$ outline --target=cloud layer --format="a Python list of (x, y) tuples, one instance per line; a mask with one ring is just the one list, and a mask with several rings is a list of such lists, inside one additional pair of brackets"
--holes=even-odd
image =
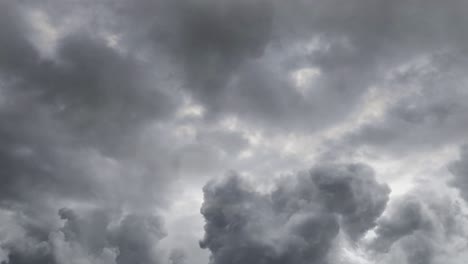
[(468, 202), (467, 107), (466, 50), (467, 2), (462, 0), (430, 1), (306, 0), (99, 0), (0, 0), (0, 264), (45, 263), (117, 263), (194, 263), (325, 263), (335, 264), (380, 263), (461, 264), (468, 256), (466, 235)]

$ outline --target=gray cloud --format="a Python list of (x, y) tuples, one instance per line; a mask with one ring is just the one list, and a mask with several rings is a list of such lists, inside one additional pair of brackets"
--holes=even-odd
[[(180, 216), (179, 222), (191, 225), (175, 231), (164, 251), (158, 247), (166, 235), (160, 218), (148, 213), (167, 210), (179, 215), (183, 195), (202, 185), (205, 179), (229, 168), (244, 170), (252, 182), (311, 161), (303, 154), (307, 149), (314, 158), (324, 152), (329, 159), (355, 160), (363, 150), (375, 156), (387, 155), (400, 161), (415, 153), (434, 153), (466, 141), (466, 43), (466, 3), (461, 0), (436, 1), (298, 0), (285, 1), (267, 0), (156, 0), (114, 1), (0, 0), (0, 216), (5, 228), (0, 228), (0, 262), (21, 263), (176, 263), (193, 262), (190, 241), (174, 242), (178, 236), (193, 240), (200, 235), (193, 230), (201, 216)], [(449, 226), (461, 218), (459, 211), (445, 208), (426, 195), (418, 194), (403, 201), (394, 201), (395, 207), (381, 216), (389, 199), (389, 188), (377, 182), (371, 169), (364, 165), (325, 165), (275, 182), (272, 191), (259, 191), (236, 175), (206, 184), (202, 213), (206, 221), (205, 237), (200, 244), (212, 253), (211, 262), (326, 263), (343, 240), (351, 242), (351, 251), (361, 246), (371, 229), (376, 234), (375, 247), (366, 248), (389, 262), (439, 263), (443, 255), (456, 264), (458, 254), (441, 245), (452, 243)], [(463, 148), (459, 159), (449, 166), (453, 176), (452, 184), (467, 201), (466, 154)], [(199, 108), (197, 114), (181, 117), (181, 111), (194, 105)], [(224, 122), (231, 119), (238, 122), (228, 129)], [(412, 166), (402, 162), (402, 167), (401, 172)]]
[(112, 242), (118, 246), (119, 252), (116, 261), (117, 264), (141, 263), (158, 263), (159, 261), (155, 255), (154, 248), (157, 242), (166, 236), (165, 231), (161, 229), (161, 221), (160, 219), (150, 215), (127, 215), (122, 221), (119, 228), (115, 232), (114, 236), (116, 241)]
[[(213, 23), (203, 24), (230, 2), (224, 1), (214, 8), (208, 1), (201, 1), (200, 8), (194, 8), (193, 15), (198, 23), (183, 24), (184, 30), (180, 30), (162, 16), (162, 22), (154, 23), (156, 28), (164, 27), (190, 39), (172, 37), (177, 41), (172, 46), (194, 42), (199, 44), (186, 47), (187, 52), (178, 52), (177, 55), (192, 54), (181, 59), (187, 74), (196, 76), (196, 81), (188, 77), (187, 89), (210, 110), (208, 114), (236, 114), (254, 124), (259, 122), (275, 130), (278, 118), (287, 128), (321, 129), (348, 116), (357, 107), (367, 90), (382, 81), (390, 68), (406, 62), (414, 56), (436, 53), (444, 49), (457, 54), (462, 52), (466, 37), (461, 36), (455, 25), (466, 23), (463, 13), (459, 12), (465, 4), (460, 1), (451, 1), (442, 5), (436, 1), (425, 2), (425, 13), (416, 9), (417, 4), (400, 1), (389, 3), (382, 1), (373, 3), (357, 0), (345, 4), (335, 1), (305, 1), (271, 2), (272, 23), (261, 23), (270, 9), (257, 8), (256, 1), (249, 3), (251, 12), (241, 12), (241, 8), (231, 8), (232, 12)], [(317, 80), (307, 85), (308, 91), (304, 96), (297, 92), (289, 79), (290, 72), (304, 67), (313, 67), (321, 73)], [(228, 26), (238, 17), (243, 17), (242, 21), (259, 20), (241, 34), (231, 33), (229, 45), (221, 45), (228, 30), (216, 30), (219, 24)], [(261, 42), (265, 52), (261, 58), (251, 55), (248, 48), (238, 48), (254, 46)], [(206, 55), (207, 46), (211, 53), (221, 52), (221, 56), (213, 56), (211, 67), (198, 58), (198, 54), (211, 61), (212, 56)], [(238, 67), (232, 67), (230, 56), (240, 52)], [(251, 31), (265, 40), (258, 42), (246, 37)], [(308, 52), (306, 47), (314, 38), (319, 40), (317, 45)], [(187, 16), (183, 11), (176, 11), (175, 15), (183, 18)], [(212, 12), (206, 16), (202, 16), (203, 11)], [(199, 25), (205, 25), (202, 30), (198, 29)]]
[(182, 264), (186, 263), (186, 259), (187, 257), (184, 251), (179, 249), (176, 249), (172, 251), (169, 257), (169, 264)]
[(449, 169), (454, 177), (449, 184), (455, 188), (457, 188), (462, 198), (468, 201), (468, 146), (464, 145), (464, 146), (460, 147), (460, 155), (459, 159), (449, 164)]
[[(462, 52), (466, 37), (461, 36), (455, 25), (466, 23), (462, 11), (464, 4), (460, 1), (451, 1), (442, 5), (436, 1), (424, 2), (425, 12), (418, 11), (417, 4), (400, 1), (389, 3), (382, 1), (373, 3), (357, 0), (345, 4), (335, 1), (288, 1), (287, 3), (272, 1), (266, 7), (262, 1), (241, 2), (225, 1), (214, 4), (209, 1), (190, 2), (178, 1), (173, 3), (140, 1), (124, 13), (135, 24), (142, 25), (142, 38), (158, 47), (169, 46), (182, 69), (186, 90), (207, 108), (207, 116), (237, 115), (251, 123), (267, 130), (275, 130), (284, 127), (301, 130), (322, 129), (344, 119), (358, 107), (369, 88), (383, 82), (388, 71), (420, 55), (435, 54), (445, 49), (454, 54)], [(305, 85), (306, 92), (300, 94), (290, 79), (290, 74), (305, 67), (315, 69), (320, 73), (313, 82)], [(238, 31), (235, 25), (239, 21), (252, 25)], [(264, 50), (263, 55), (256, 50)]]
[(325, 167), (312, 170), (312, 177), (314, 177), (314, 181), (320, 191), (322, 199), (324, 200), (327, 207), (337, 212), (343, 216), (343, 223), (344, 227), (351, 237), (355, 238), (358, 237), (375, 225), (375, 221), (381, 214), (385, 208), (390, 190), (386, 185), (377, 183), (372, 169), (367, 166), (359, 164), (355, 165), (351, 165), (335, 168)]
[(132, 23), (145, 23), (147, 31), (145, 37), (150, 40), (156, 45), (162, 45), (167, 48), (182, 62), (188, 85), (200, 100), (211, 105), (223, 88), (231, 73), (242, 61), (251, 57), (261, 55), (265, 46), (269, 41), (271, 29), (273, 11), (270, 2), (261, 0), (249, 1), (214, 1), (210, 0), (196, 1), (150, 1), (142, 0), (131, 4), (123, 3), (123, 13)]
[(205, 237), (200, 243), (201, 247), (211, 249), (211, 263), (327, 263), (327, 256), (341, 228), (353, 239), (357, 239), (359, 235), (373, 227), (376, 220), (383, 211), (388, 199), (389, 188), (376, 182), (371, 168), (360, 164), (315, 167), (309, 172), (305, 172), (278, 184), (271, 193), (261, 193), (248, 184), (237, 174), (233, 173), (219, 181), (211, 182), (204, 187), (205, 200), (201, 211), (205, 218)]
[(102, 250), (106, 245), (106, 230), (109, 223), (109, 217), (104, 211), (96, 211), (89, 213), (89, 215), (83, 218), (78, 215), (73, 210), (66, 208), (61, 208), (58, 213), (61, 219), (65, 220), (65, 224), (60, 230), (64, 235), (65, 240), (70, 241), (74, 241), (82, 245), (88, 252), (95, 254)]
[[(462, 132), (466, 129), (467, 120), (465, 115), (466, 107), (465, 101), (467, 97), (464, 87), (465, 81), (462, 73), (466, 67), (466, 63), (462, 60), (457, 60), (454, 54), (441, 54), (429, 57), (421, 67), (414, 63), (396, 73), (389, 82), (401, 97), (394, 102), (389, 104), (381, 117), (369, 120), (340, 140), (344, 141), (346, 145), (353, 147), (360, 146), (370, 146), (388, 153), (408, 154), (423, 150), (431, 150), (449, 144), (460, 144), (467, 139)], [(409, 90), (413, 92), (404, 93)], [(418, 87), (415, 91), (414, 87)]]
[[(23, 191), (29, 188), (39, 189), (35, 194), (49, 192), (71, 197), (75, 193), (84, 197), (99, 197), (103, 192), (96, 174), (99, 166), (89, 157), (102, 158), (101, 163), (112, 159), (126, 170), (123, 174), (131, 174), (131, 167), (137, 164), (149, 172), (162, 175), (162, 170), (156, 172), (143, 153), (135, 154), (135, 149), (140, 143), (142, 132), (152, 123), (163, 120), (173, 114), (177, 99), (152, 78), (150, 66), (131, 55), (124, 54), (107, 44), (104, 38), (95, 33), (84, 30), (77, 30), (59, 37), (54, 57), (44, 59), (28, 37), (31, 27), (27, 4), (2, 1), (5, 23), (1, 24), (0, 29), (2, 46), (1, 73), (2, 110), (0, 119), (2, 130), (1, 162), (5, 168), (1, 174), (5, 189), (1, 194), (5, 196), (31, 195)], [(48, 12), (48, 6), (43, 7)]]
[[(304, 212), (288, 219), (287, 216), (270, 218), (270, 214), (274, 215), (272, 205), (268, 205), (268, 200), (252, 190), (246, 189), (240, 179), (233, 175), (221, 187), (209, 186), (205, 187), (205, 201), (202, 212), (207, 222), (205, 227), (206, 235), (200, 245), (205, 248), (209, 248), (212, 253), (211, 263), (279, 263), (283, 262), (294, 263), (301, 263), (305, 260), (321, 263), (328, 250), (329, 245), (338, 232), (338, 224), (331, 214), (317, 212), (316, 214)], [(278, 230), (274, 230), (275, 223)]]
[[(1, 95), (0, 130), (1, 138), (0, 149), (1, 179), (0, 211), (21, 217), (23, 224), (13, 225), (18, 231), (11, 235), (18, 238), (10, 240), (8, 236), (0, 239), (10, 263), (74, 263), (81, 260), (91, 263), (136, 263), (140, 256), (144, 262), (154, 261), (151, 251), (158, 239), (152, 237), (157, 224), (150, 216), (139, 216), (141, 211), (164, 206), (169, 182), (169, 172), (174, 166), (170, 154), (158, 156), (156, 161), (147, 150), (139, 150), (143, 139), (146, 146), (152, 145), (151, 151), (164, 151), (165, 146), (153, 139), (149, 141), (146, 134), (154, 123), (163, 122), (175, 112), (177, 98), (164, 89), (151, 74), (152, 70), (149, 65), (130, 54), (125, 54), (108, 45), (105, 38), (94, 32), (80, 29), (65, 33), (58, 38), (54, 56), (44, 58), (30, 37), (33, 27), (30, 16), (30, 6), (22, 2), (1, 1), (1, 9), (0, 42), (3, 48), (0, 54), (0, 84)], [(105, 211), (126, 210), (131, 214), (123, 221), (114, 245), (107, 247), (106, 229), (110, 221), (118, 221), (118, 216), (100, 212), (82, 218), (71, 210), (60, 210), (60, 215), (66, 225), (61, 229), (54, 213), (63, 206), (74, 208), (84, 205)], [(129, 236), (136, 232), (147, 235), (142, 243)], [(43, 5), (46, 12), (54, 6)], [(115, 253), (112, 248), (119, 248), (121, 252)]]
[(419, 201), (418, 201), (413, 198), (404, 197), (406, 198), (401, 199), (398, 204), (389, 215), (379, 219), (377, 228), (376, 229), (377, 239), (374, 243), (374, 247), (378, 250), (383, 251), (388, 251), (392, 245), (394, 243), (403, 237), (412, 235), (412, 234), (420, 229), (424, 229), (425, 224), (427, 229), (429, 223), (424, 223), (429, 220), (424, 218), (422, 206)]
[(167, 235), (160, 218), (152, 215), (131, 214), (125, 216), (118, 222), (111, 222), (111, 217), (119, 217), (113, 213), (100, 210), (89, 210), (78, 212), (67, 208), (63, 208), (57, 213), (64, 222), (60, 227), (41, 230), (47, 235), (41, 238), (32, 236), (28, 231), (30, 227), (23, 225), (22, 227), (26, 234), (17, 238), (13, 241), (3, 241), (1, 246), (8, 251), (7, 263), (15, 264), (26, 263), (99, 263), (116, 264), (139, 263), (162, 263), (161, 254), (156, 247), (159, 241)]
[[(282, 25), (291, 21), (281, 21), (283, 13), (289, 11), (283, 4), (272, 1), (147, 1), (143, 0), (129, 3), (120, 3), (109, 6), (122, 18), (115, 21), (117, 34), (122, 35), (122, 43), (132, 48), (136, 46), (143, 50), (154, 48), (143, 54), (157, 60), (169, 53), (176, 68), (172, 73), (181, 79), (185, 91), (203, 105), (207, 110), (205, 116), (209, 120), (233, 114), (239, 116), (253, 124), (258, 123), (277, 129), (273, 125), (278, 116), (282, 122), (302, 130), (315, 129), (344, 117), (361, 97), (369, 84), (372, 74), (372, 64), (364, 61), (363, 53), (357, 54), (353, 47), (348, 47), (347, 40), (336, 37), (321, 39), (322, 45), (316, 53), (307, 52), (304, 47), (309, 44), (304, 39), (298, 40), (298, 35), (291, 37)], [(290, 74), (304, 67), (315, 67), (322, 73), (317, 84), (307, 84), (309, 90), (304, 99), (291, 82)], [(304, 31), (301, 37), (311, 37), (322, 36), (320, 32), (308, 33)], [(301, 4), (295, 1), (291, 3), (292, 8), (301, 8)], [(340, 104), (342, 96), (348, 98), (349, 104)], [(354, 60), (363, 62), (360, 69), (356, 68)], [(292, 63), (296, 57), (305, 62), (301, 64)], [(321, 119), (324, 114), (330, 118)], [(315, 8), (306, 6), (309, 11)]]
[(468, 242), (466, 239), (466, 223), (467, 219), (460, 209), (460, 205), (456, 201), (449, 197), (444, 195), (431, 195), (432, 189), (418, 187), (418, 189), (394, 200), (389, 204), (389, 208), (385, 213), (377, 222), (378, 224), (374, 230), (376, 237), (369, 243), (369, 247), (379, 253), (386, 263), (400, 262), (407, 263), (460, 263), (466, 253), (466, 249), (464, 245)]
[[(450, 54), (462, 54), (466, 36), (460, 33), (459, 25), (466, 23), (463, 11), (464, 1), (452, 0), (441, 5), (438, 1), (411, 2), (397, 1), (390, 3), (384, 1), (370, 2), (363, 0), (357, 0), (344, 4), (339, 1), (250, 1), (162, 1), (139, 0), (131, 3), (102, 1), (97, 7), (106, 19), (100, 24), (98, 19), (93, 22), (119, 36), (124, 48), (147, 50), (149, 46), (155, 50), (143, 53), (151, 59), (160, 60), (168, 54), (175, 66), (173, 74), (181, 79), (186, 92), (192, 95), (208, 109), (206, 116), (238, 115), (252, 124), (256, 124), (268, 131), (284, 126), (292, 129), (309, 130), (323, 129), (347, 117), (357, 109), (368, 89), (383, 82), (388, 71), (420, 55), (433, 55), (445, 50)], [(304, 68), (313, 68), (321, 74), (311, 83), (305, 85), (306, 92), (301, 94), (291, 82), (290, 74)], [(424, 13), (417, 8), (418, 4), (424, 5)], [(105, 11), (100, 10), (101, 6), (106, 6)], [(250, 26), (243, 26), (238, 23), (245, 23)], [(283, 125), (277, 126), (278, 119)]]

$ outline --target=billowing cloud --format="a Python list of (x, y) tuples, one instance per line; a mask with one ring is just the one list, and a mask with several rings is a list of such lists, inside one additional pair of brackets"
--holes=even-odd
[[(33, 227), (13, 222), (6, 232), (6, 238), (1, 245), (2, 249), (6, 252), (5, 261), (12, 264), (23, 263), (91, 263), (114, 264), (141, 263), (163, 263), (162, 254), (158, 252), (157, 243), (167, 235), (160, 217), (152, 215), (130, 214), (124, 215), (99, 210), (88, 210), (79, 212), (66, 208), (61, 208), (57, 214), (64, 222), (53, 228), (47, 229), (43, 227), (40, 231), (44, 234), (39, 237)], [(119, 215), (123, 217), (120, 221), (112, 220), (112, 215), (116, 220)], [(20, 220), (17, 215), (12, 220)], [(12, 226), (18, 231), (12, 230)]]
[(383, 263), (460, 263), (467, 253), (466, 246), (468, 242), (466, 239), (466, 230), (467, 219), (461, 210), (460, 205), (454, 200), (448, 196), (440, 195), (431, 195), (428, 190), (422, 189), (414, 190), (412, 194), (408, 194), (393, 201), (386, 212), (378, 221), (377, 227), (373, 230), (375, 235), (368, 244), (372, 251), (377, 252), (378, 259), (382, 259)]
[[(122, 53), (107, 43), (104, 38), (83, 29), (63, 33), (57, 41), (53, 56), (44, 57), (29, 35), (33, 30), (30, 13), (34, 11), (28, 4), (11, 1), (1, 1), (1, 9), (0, 42), (3, 48), (0, 56), (1, 82), (0, 123), (1, 145), (0, 149), (1, 181), (0, 210), (12, 224), (1, 238), (3, 259), (12, 263), (107, 263), (136, 263), (138, 257), (153, 261), (153, 245), (161, 238), (151, 229), (159, 229), (159, 222), (140, 214), (164, 206), (165, 202), (163, 191), (169, 182), (169, 171), (175, 167), (175, 158), (160, 144), (163, 134), (156, 140), (147, 136), (155, 123), (162, 122), (172, 115), (178, 99), (160, 86), (156, 85), (149, 65), (132, 55)], [(107, 211), (125, 211), (129, 216), (123, 220), (115, 242), (109, 248), (106, 229), (110, 222), (119, 221), (119, 214), (108, 214)], [(81, 217), (71, 209), (61, 209), (62, 207), (79, 208), (94, 208), (103, 212)], [(60, 209), (59, 214), (66, 224), (61, 229), (56, 212)], [(158, 156), (157, 160), (152, 157), (158, 150), (168, 154)], [(143, 140), (146, 146), (152, 145), (151, 149), (139, 150)], [(48, 7), (36, 12), (49, 12)], [(139, 232), (138, 239), (130, 237)], [(13, 224), (17, 218), (22, 220), (17, 224)]]
[[(465, 235), (468, 192), (466, 147), (458, 148), (467, 142), (466, 44), (467, 4), (462, 0), (414, 0), (410, 1), (324, 0), (99, 0), (0, 0), (0, 263), (146, 263), (343, 263), (458, 263), (467, 256)], [(220, 178), (228, 170), (239, 171)], [(441, 196), (429, 195), (429, 189)], [(300, 171), (312, 165), (311, 171)]]
[(327, 263), (327, 255), (340, 231), (344, 232), (352, 239), (359, 239), (360, 235), (375, 226), (375, 221), (383, 211), (388, 200), (389, 188), (385, 185), (376, 182), (372, 169), (362, 164), (341, 165), (318, 167), (278, 183), (271, 192), (263, 193), (252, 187), (234, 172), (219, 181), (210, 182), (204, 189), (205, 200), (201, 211), (206, 221), (204, 238), (200, 243), (201, 247), (211, 249), (211, 263)]

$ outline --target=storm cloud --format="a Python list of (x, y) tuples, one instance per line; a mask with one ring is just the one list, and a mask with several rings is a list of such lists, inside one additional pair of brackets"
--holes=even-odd
[(48, 263), (161, 264), (289, 263), (358, 264), (364, 263), (459, 264), (468, 258), (467, 226), (468, 195), (467, 110), (467, 2), (462, 0), (376, 0), (134, 0), (0, 0), (0, 264)]
[(157, 252), (157, 244), (166, 235), (162, 221), (157, 216), (132, 214), (124, 215), (122, 221), (111, 223), (112, 214), (99, 209), (80, 212), (67, 208), (63, 208), (58, 211), (58, 215), (64, 221), (61, 227), (47, 229), (43, 227), (34, 227), (23, 224), (24, 233), (10, 233), (2, 243), (2, 248), (8, 256), (1, 263), (38, 263), (101, 263), (105, 264), (148, 263), (163, 263), (161, 257)]
[(382, 213), (388, 200), (389, 188), (385, 185), (376, 182), (372, 169), (362, 164), (337, 164), (312, 169), (278, 183), (270, 193), (263, 193), (256, 190), (234, 172), (219, 181), (210, 183), (204, 187), (205, 200), (201, 210), (206, 220), (205, 237), (199, 244), (204, 248), (208, 248), (212, 252), (211, 263), (328, 263), (327, 255), (341, 230), (354, 241), (365, 232), (375, 226), (375, 221)]
[(466, 237), (466, 223), (467, 219), (456, 200), (444, 195), (431, 195), (425, 188), (416, 190), (412, 193), (395, 200), (389, 205), (389, 209), (378, 221), (377, 227), (374, 230), (376, 235), (369, 245), (372, 249), (381, 254), (383, 253), (383, 263), (392, 263), (396, 261), (404, 263), (458, 263), (466, 254), (465, 246), (467, 242)]
[(466, 201), (468, 201), (468, 149), (467, 145), (463, 145), (465, 146), (460, 147), (460, 155), (459, 159), (449, 164), (449, 168), (452, 173), (454, 177), (450, 183), (453, 187), (458, 189), (461, 196)]

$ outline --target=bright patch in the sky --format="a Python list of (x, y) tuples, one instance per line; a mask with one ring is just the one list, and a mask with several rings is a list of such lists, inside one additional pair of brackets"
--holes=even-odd
[(36, 45), (42, 56), (47, 57), (52, 57), (59, 37), (59, 33), (57, 29), (50, 23), (49, 18), (45, 13), (40, 10), (32, 10), (29, 15), (29, 19), (31, 20), (32, 33), (31, 38), (32, 44)]
[(316, 79), (320, 77), (321, 71), (317, 68), (304, 68), (297, 70), (292, 73), (291, 76), (294, 83), (294, 87), (300, 94), (305, 95), (307, 94), (309, 90), (313, 88), (313, 83)]

